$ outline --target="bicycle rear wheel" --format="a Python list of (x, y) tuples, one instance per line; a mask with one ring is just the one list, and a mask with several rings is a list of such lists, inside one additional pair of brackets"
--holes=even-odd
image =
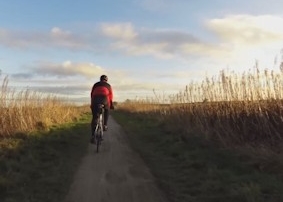
[(103, 128), (99, 127), (97, 131), (96, 138), (96, 143), (97, 149), (96, 147), (97, 154), (99, 152), (99, 148), (101, 145), (102, 136)]
[(98, 124), (96, 130), (95, 136), (96, 140), (96, 148), (97, 146), (96, 150), (98, 154), (99, 151), (99, 147), (101, 146), (101, 143), (103, 135), (103, 105), (100, 106), (101, 111), (99, 113)]

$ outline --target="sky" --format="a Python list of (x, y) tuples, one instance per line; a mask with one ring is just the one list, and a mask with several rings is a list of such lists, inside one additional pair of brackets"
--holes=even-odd
[(0, 0), (0, 84), (6, 76), (9, 80), (9, 87), (18, 90), (30, 89), (38, 92), (63, 96), (77, 103), (88, 103), (92, 85), (99, 80), (100, 75), (106, 74), (113, 89), (114, 95), (114, 101), (122, 102), (128, 99), (143, 99), (160, 95), (167, 96), (177, 93), (193, 81), (199, 81), (207, 77), (218, 75), (221, 70), (226, 69), (230, 71), (243, 72), (248, 71), (254, 67), (256, 60), (260, 69), (277, 70), (282, 57), (283, 39), (283, 16), (282, 12), (283, 4), (282, 0), (162, 0), (59, 0), (26, 0)]

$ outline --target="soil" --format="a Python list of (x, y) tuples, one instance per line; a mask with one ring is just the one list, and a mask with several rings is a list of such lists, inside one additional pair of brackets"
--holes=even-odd
[(65, 199), (65, 202), (168, 202), (164, 194), (157, 185), (155, 179), (146, 165), (139, 155), (129, 146), (127, 137), (120, 125), (116, 123), (114, 119), (110, 116), (108, 126), (108, 131), (105, 132), (103, 141), (99, 153), (96, 152), (96, 145), (89, 144), (88, 151), (81, 163), (74, 177), (73, 182)]

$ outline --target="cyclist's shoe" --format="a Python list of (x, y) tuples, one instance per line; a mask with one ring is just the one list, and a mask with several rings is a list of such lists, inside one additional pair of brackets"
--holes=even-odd
[(108, 129), (107, 125), (104, 125), (103, 128), (104, 131), (107, 131)]

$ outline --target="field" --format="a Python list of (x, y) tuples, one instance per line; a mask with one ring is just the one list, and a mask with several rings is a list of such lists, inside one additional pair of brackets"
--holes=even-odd
[(133, 148), (139, 153), (153, 173), (159, 185), (164, 191), (171, 202), (224, 202), (228, 201), (233, 202), (278, 202), (283, 200), (283, 180), (282, 171), (283, 167), (282, 154), (273, 155), (270, 151), (260, 152), (250, 148), (233, 149), (230, 147), (225, 147), (221, 144), (207, 140), (200, 134), (195, 132), (186, 134), (185, 138), (181, 136), (181, 131), (176, 131), (172, 126), (168, 126), (167, 123), (159, 120), (154, 116), (142, 113), (129, 112), (119, 109), (111, 113), (124, 129)]
[[(255, 202), (268, 201), (272, 202), (282, 201), (283, 179), (282, 173), (283, 165), (282, 141), (283, 137), (283, 72), (277, 72), (259, 71), (256, 67), (253, 72), (244, 73), (240, 76), (235, 73), (222, 71), (219, 75), (211, 78), (205, 78), (201, 83), (191, 83), (178, 93), (165, 98), (156, 94), (154, 98), (150, 98), (143, 100), (129, 100), (118, 104), (112, 115), (125, 129), (132, 145), (143, 157), (157, 178), (160, 185), (166, 192), (171, 201), (240, 201)], [(56, 179), (61, 176), (64, 186), (70, 183), (70, 178), (79, 160), (85, 151), (88, 135), (80, 136), (89, 132), (90, 116), (85, 113), (89, 112), (89, 106), (76, 106), (71, 103), (65, 102), (55, 95), (46, 95), (26, 90), (18, 92), (8, 87), (8, 78), (4, 78), (0, 93), (0, 196), (10, 202), (17, 201), (30, 201), (37, 200), (46, 201), (59, 200), (67, 190), (56, 191), (61, 186)], [(47, 193), (43, 192), (46, 187), (55, 187)], [(51, 177), (47, 177), (43, 173), (47, 174)], [(26, 184), (31, 179), (30, 183)]]
[(70, 103), (64, 102), (54, 95), (45, 95), (27, 90), (17, 92), (9, 88), (8, 83), (8, 78), (4, 78), (0, 93), (0, 168), (0, 201), (2, 202), (55, 201), (61, 201), (66, 193), (72, 179), (73, 174), (86, 150), (88, 144), (89, 124), (89, 118), (85, 113), (89, 111), (89, 107), (83, 106), (78, 107)]
[(155, 99), (133, 100), (126, 103), (121, 103), (113, 115), (118, 122), (124, 127), (133, 146), (142, 156), (157, 178), (160, 185), (166, 192), (171, 201), (182, 202), (190, 201), (203, 202), (221, 201), (272, 202), (282, 201), (283, 179), (282, 171), (283, 167), (283, 153), (282, 149), (283, 127), (283, 105), (282, 94), (283, 74), (265, 71), (261, 73), (257, 71), (253, 74), (244, 74), (240, 76), (223, 72), (216, 78), (206, 79), (200, 84), (193, 83), (178, 94), (169, 97), (169, 101), (156, 95)]
[(228, 73), (222, 71), (218, 77), (207, 78), (199, 83), (192, 83), (184, 88), (184, 90), (175, 95), (171, 95), (167, 100), (158, 95), (153, 99), (130, 101), (119, 106), (125, 110), (135, 112), (141, 112), (150, 114), (166, 122), (168, 126), (173, 124), (174, 130), (179, 131), (183, 134), (194, 132), (202, 134), (207, 138), (213, 140), (221, 141), (222, 144), (232, 146), (254, 145), (269, 146), (280, 149), (280, 144), (283, 137), (283, 72), (269, 72), (266, 70), (261, 73), (258, 69), (253, 73), (245, 73), (242, 75), (238, 75), (232, 72)]
[(76, 119), (81, 116), (81, 112), (88, 110), (86, 106), (78, 107), (71, 103), (63, 102), (62, 98), (55, 95), (46, 95), (26, 89), (18, 92), (13, 89), (9, 88), (8, 83), (8, 77), (4, 77), (0, 92), (0, 126), (0, 137), (8, 137), (22, 134), (37, 130), (45, 130), (55, 124), (59, 124), (71, 121)]

